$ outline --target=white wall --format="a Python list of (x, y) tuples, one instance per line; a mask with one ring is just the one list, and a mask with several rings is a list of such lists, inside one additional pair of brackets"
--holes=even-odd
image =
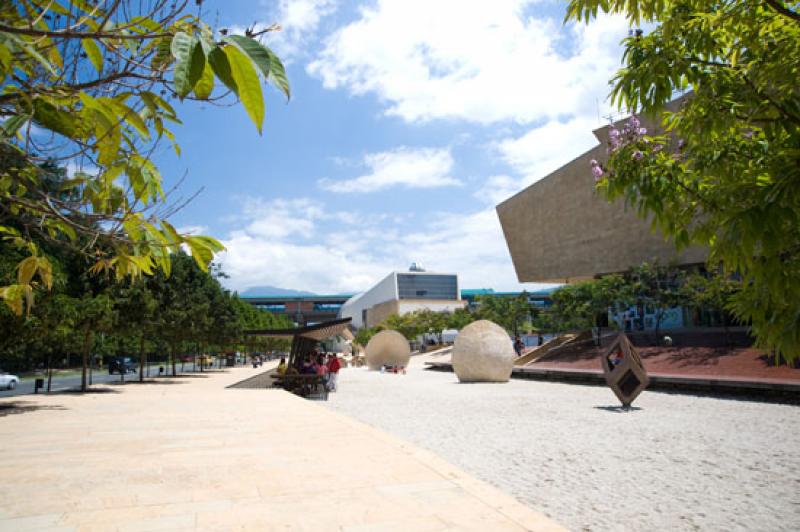
[(362, 319), (362, 310), (371, 308), (374, 305), (398, 298), (396, 276), (396, 272), (392, 272), (385, 278), (369, 290), (352, 298), (345, 303), (340, 310), (340, 317), (344, 318), (348, 317), (352, 318), (352, 325), (356, 328), (360, 328), (364, 326)]

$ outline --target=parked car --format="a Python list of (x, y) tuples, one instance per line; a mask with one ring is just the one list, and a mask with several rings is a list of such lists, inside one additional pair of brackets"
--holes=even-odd
[(132, 358), (119, 356), (111, 358), (108, 367), (109, 374), (120, 373), (118, 374), (137, 373), (138, 366)]
[(15, 375), (4, 372), (0, 369), (0, 388), (11, 390), (15, 389), (19, 382), (19, 377)]

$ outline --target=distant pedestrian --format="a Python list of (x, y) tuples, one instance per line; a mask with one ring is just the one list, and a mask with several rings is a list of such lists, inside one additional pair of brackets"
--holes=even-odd
[(335, 353), (330, 356), (328, 364), (328, 389), (333, 392), (337, 391), (338, 381), (338, 373), (341, 368), (341, 364), (336, 354)]
[(517, 356), (518, 357), (522, 355), (522, 352), (525, 346), (521, 339), (519, 335), (515, 335), (514, 346), (514, 350)]

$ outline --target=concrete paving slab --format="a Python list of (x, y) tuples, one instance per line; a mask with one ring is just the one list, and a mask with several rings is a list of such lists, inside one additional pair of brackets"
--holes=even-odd
[(152, 531), (157, 530), (420, 530), (563, 530), (559, 525), (427, 451), (309, 401), (275, 390), (225, 389), (232, 384), (262, 372), (244, 367), (202, 376), (172, 379), (173, 385), (133, 383), (109, 388), (116, 392), (0, 399), (0, 479), (0, 530)]

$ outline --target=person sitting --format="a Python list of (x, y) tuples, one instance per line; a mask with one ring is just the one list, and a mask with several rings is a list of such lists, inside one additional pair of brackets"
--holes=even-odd
[(317, 374), (321, 376), (326, 377), (328, 370), (327, 366), (324, 362), (324, 358), (322, 354), (318, 354), (316, 361)]
[(317, 371), (312, 362), (312, 358), (307, 356), (304, 360), (301, 369), (300, 373), (307, 375), (313, 375), (317, 373)]
[(282, 375), (286, 373), (287, 368), (286, 364), (285, 357), (282, 356), (276, 370), (277, 374)]

